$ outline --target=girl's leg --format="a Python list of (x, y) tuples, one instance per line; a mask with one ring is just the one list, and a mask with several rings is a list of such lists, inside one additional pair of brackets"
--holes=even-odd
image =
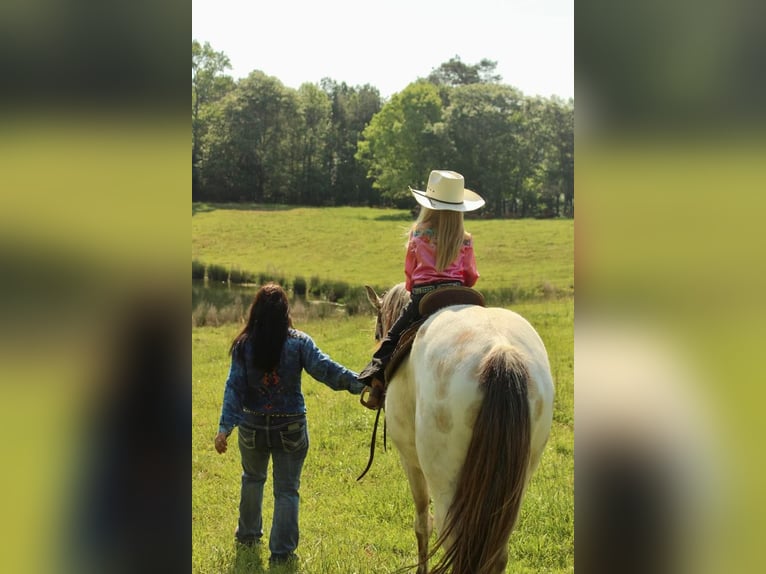
[(403, 332), (420, 317), (418, 310), (418, 301), (412, 300), (404, 309), (381, 343), (370, 362), (358, 375), (358, 379), (370, 385), (373, 379), (378, 379), (380, 382), (385, 383), (384, 374), (385, 368), (389, 362), (399, 340)]

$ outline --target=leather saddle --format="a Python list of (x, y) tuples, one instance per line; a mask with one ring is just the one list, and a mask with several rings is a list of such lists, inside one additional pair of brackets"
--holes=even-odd
[(462, 286), (445, 286), (434, 290), (424, 295), (419, 304), (420, 319), (414, 323), (403, 332), (385, 370), (385, 380), (389, 381), (402, 361), (409, 353), (418, 331), (424, 322), (434, 313), (446, 307), (458, 305), (476, 305), (484, 307), (485, 303), (483, 295), (474, 289)]

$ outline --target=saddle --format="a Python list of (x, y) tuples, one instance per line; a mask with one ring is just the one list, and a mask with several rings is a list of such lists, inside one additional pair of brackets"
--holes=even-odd
[(389, 381), (404, 358), (408, 356), (417, 333), (422, 324), (434, 313), (446, 307), (457, 305), (472, 305), (485, 306), (485, 300), (481, 293), (471, 288), (460, 286), (445, 286), (434, 290), (426, 294), (421, 300), (418, 307), (421, 318), (403, 332), (385, 370), (385, 380)]
[[(402, 361), (409, 353), (418, 330), (427, 319), (436, 312), (446, 307), (457, 305), (472, 305), (485, 306), (485, 300), (481, 293), (471, 288), (460, 286), (444, 286), (427, 293), (421, 300), (418, 307), (421, 318), (410, 326), (401, 336), (385, 370), (386, 386)], [(369, 470), (373, 462), (377, 430), (380, 414), (382, 408), (378, 408), (371, 437), (370, 455), (367, 466), (357, 480), (361, 480)], [(385, 444), (385, 425), (384, 427), (384, 448)], [(381, 400), (384, 401), (385, 389)]]

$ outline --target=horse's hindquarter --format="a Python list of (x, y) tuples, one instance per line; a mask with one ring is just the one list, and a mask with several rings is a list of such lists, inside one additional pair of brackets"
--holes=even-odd
[(529, 323), (518, 314), (505, 309), (470, 306), (454, 306), (435, 313), (421, 328), (413, 345), (408, 371), (417, 383), (414, 388), (415, 406), (416, 449), (433, 490), (451, 489), (465, 457), (474, 424), (484, 394), (479, 385), (479, 373), (482, 360), (497, 345), (512, 346), (523, 355), (530, 377), (527, 391), (530, 409), (531, 431), (531, 471), (535, 467), (547, 439), (552, 417), (553, 387), (547, 355), (541, 339)]

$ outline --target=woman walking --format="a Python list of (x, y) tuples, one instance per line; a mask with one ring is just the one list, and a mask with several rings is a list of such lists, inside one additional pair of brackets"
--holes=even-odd
[(286, 294), (281, 286), (271, 283), (262, 286), (255, 295), (246, 325), (233, 341), (230, 348), (231, 366), (225, 388), (219, 431), (215, 438), (215, 447), (218, 453), (226, 452), (228, 438), (235, 426), (239, 426), (238, 441), (243, 469), (238, 526), (235, 536), (238, 542), (247, 545), (259, 544), (263, 534), (262, 513), (263, 492), (270, 458), (273, 462), (274, 513), (269, 540), (270, 563), (277, 564), (296, 560), (295, 550), (299, 541), (299, 491), (301, 475), (309, 444), (305, 402), (301, 389), (302, 370), (334, 390), (360, 394), (364, 386), (356, 377), (356, 373), (335, 362), (320, 350), (308, 335), (293, 328)]

